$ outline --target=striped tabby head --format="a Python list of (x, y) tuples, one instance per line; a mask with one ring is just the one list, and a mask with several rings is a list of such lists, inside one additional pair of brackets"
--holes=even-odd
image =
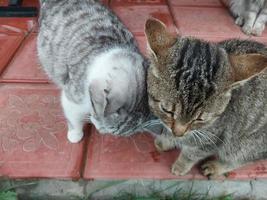
[[(174, 36), (167, 31), (165, 25), (160, 21), (153, 19), (149, 19), (146, 23), (146, 33), (151, 55), (151, 64), (148, 71), (148, 83), (149, 105), (152, 112), (161, 119), (168, 128), (177, 136), (182, 136), (192, 130), (203, 128), (210, 125), (223, 113), (231, 98), (231, 89), (239, 83), (255, 74), (252, 69), (258, 66), (256, 61), (260, 60), (266, 64), (267, 58), (257, 54), (249, 55), (228, 55), (224, 49), (218, 45), (191, 38), (183, 38), (179, 36)], [(246, 62), (248, 65), (244, 68)]]

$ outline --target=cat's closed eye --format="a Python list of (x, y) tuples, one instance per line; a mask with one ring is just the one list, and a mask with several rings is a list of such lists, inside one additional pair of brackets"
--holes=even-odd
[(201, 118), (198, 118), (193, 121), (195, 122), (204, 122), (205, 120)]
[(171, 110), (167, 108), (161, 103), (160, 102), (159, 106), (162, 111), (172, 116), (174, 116), (174, 112)]
[(195, 122), (200, 122), (200, 123), (205, 121), (205, 118), (203, 117), (203, 113), (198, 114), (197, 117), (192, 121)]

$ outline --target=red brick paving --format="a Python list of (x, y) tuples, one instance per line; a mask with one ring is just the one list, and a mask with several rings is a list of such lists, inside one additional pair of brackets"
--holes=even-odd
[(234, 24), (234, 20), (229, 14), (227, 10), (223, 8), (197, 7), (173, 7), (172, 9), (175, 21), (178, 27), (178, 28), (182, 35), (199, 36), (199, 37), (204, 36), (219, 36), (223, 39), (231, 37), (237, 37), (244, 36), (239, 27)]
[[(87, 135), (81, 144), (70, 144), (66, 138), (66, 124), (59, 101), (59, 92), (53, 84), (49, 83), (47, 78), (40, 68), (36, 55), (36, 38), (38, 29), (36, 19), (30, 18), (0, 18), (0, 141), (0, 175), (18, 178), (46, 177), (51, 178), (61, 178), (112, 179), (147, 178), (166, 179), (170, 178), (189, 179), (195, 178), (204, 179), (195, 167), (188, 176), (176, 177), (170, 174), (170, 168), (179, 153), (175, 150), (159, 154), (153, 146), (153, 139), (150, 135), (142, 133), (128, 138), (118, 138), (110, 136), (103, 136), (97, 133), (93, 127), (86, 129)], [(228, 12), (218, 0), (102, 0), (113, 9), (135, 35), (142, 52), (147, 55), (146, 42), (143, 29), (145, 21), (150, 16), (158, 18), (165, 22), (174, 34), (177, 27), (180, 34), (195, 36), (212, 41), (218, 41), (228, 38), (236, 37), (247, 38), (235, 24)], [(231, 172), (228, 177), (232, 179), (267, 178), (267, 161), (256, 163)], [(24, 6), (39, 5), (36, 0), (24, 0)], [(253, 38), (267, 44), (267, 35), (266, 30), (262, 37)], [(7, 1), (0, 0), (0, 5), (5, 5)]]
[(122, 6), (115, 4), (113, 7), (111, 3), (111, 7), (129, 29), (132, 32), (137, 35), (144, 35), (144, 27), (146, 19), (150, 17), (153, 17), (161, 19), (170, 29), (173, 32), (177, 31), (175, 29), (174, 23), (173, 21), (167, 5), (142, 5), (144, 4)]
[(37, 34), (33, 33), (31, 33), (25, 40), (21, 46), (21, 47), (17, 52), (13, 59), (10, 63), (8, 67), (3, 73), (0, 79), (0, 82), (22, 82), (47, 83), (48, 79), (41, 68), (41, 67), (37, 60), (37, 53), (36, 44)]
[(221, 0), (169, 0), (170, 5), (173, 6), (182, 6), (199, 7), (221, 7), (224, 5), (219, 1)]
[[(170, 167), (177, 157), (178, 151), (174, 150), (169, 152), (160, 153), (154, 148), (153, 139), (150, 134), (141, 133), (129, 138), (119, 138), (112, 136), (102, 136), (97, 133), (95, 129), (92, 129), (88, 147), (87, 158), (87, 163), (84, 174), (84, 178), (89, 179), (106, 179), (149, 178), (161, 179), (178, 178), (170, 174)], [(183, 179), (202, 178), (195, 168), (189, 175), (179, 178)]]
[(1, 162), (0, 174), (3, 175), (16, 178), (33, 178), (37, 177), (52, 178), (70, 178), (75, 179), (80, 178), (83, 155), (84, 142), (79, 144), (70, 144), (66, 139), (66, 123), (60, 106), (59, 97), (59, 91), (55, 89), (54, 85), (44, 84), (10, 84), (1, 84), (0, 91), (1, 94), (0, 99), (0, 136), (1, 140), (0, 155), (0, 164)]
[(16, 36), (3, 34), (0, 33), (0, 45), (1, 43), (0, 50), (0, 73), (2, 72), (8, 63), (9, 63), (20, 44), (24, 38), (24, 37), (20, 35)]

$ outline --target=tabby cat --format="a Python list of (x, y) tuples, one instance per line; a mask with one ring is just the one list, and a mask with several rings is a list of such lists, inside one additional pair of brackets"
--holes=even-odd
[(37, 45), (39, 59), (43, 68), (50, 78), (59, 86), (62, 91), (62, 96), (61, 100), (65, 115), (68, 122), (68, 138), (71, 143), (79, 142), (83, 136), (83, 125), (86, 120), (92, 122), (101, 133), (111, 133), (115, 135), (129, 135), (142, 129), (154, 118), (149, 111), (146, 89), (146, 76), (147, 62), (140, 53), (133, 36), (113, 13), (96, 0), (46, 0), (41, 2), (41, 13), (39, 18), (40, 28)]
[(149, 19), (146, 23), (146, 33), (151, 54), (151, 64), (148, 70), (148, 76), (147, 80), (148, 86), (149, 104), (152, 112), (159, 117), (172, 134), (166, 134), (156, 138), (155, 144), (158, 149), (163, 151), (168, 150), (177, 146), (181, 148), (181, 153), (172, 167), (172, 172), (177, 175), (183, 175), (189, 172), (193, 165), (199, 161), (214, 155), (218, 159), (206, 161), (201, 167), (203, 174), (211, 178), (216, 177), (253, 161), (267, 158), (267, 49), (265, 45), (252, 41), (232, 39), (215, 44), (189, 37), (174, 36), (168, 32), (164, 24), (156, 19)]
[(236, 24), (242, 27), (243, 32), (250, 35), (250, 34), (260, 36), (264, 30), (265, 29), (265, 25), (267, 21), (267, 1), (265, 0), (223, 0), (223, 1), (229, 8), (236, 20)]

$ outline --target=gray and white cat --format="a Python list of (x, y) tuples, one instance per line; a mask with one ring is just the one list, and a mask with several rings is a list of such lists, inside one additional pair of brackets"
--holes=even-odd
[(260, 36), (265, 28), (265, 25), (267, 21), (267, 1), (265, 0), (223, 0), (223, 1), (229, 8), (236, 20), (235, 23), (240, 26), (242, 27), (243, 32), (250, 35), (250, 34)]
[(68, 137), (69, 141), (75, 143), (80, 141), (83, 136), (83, 125), (86, 120), (92, 122), (101, 133), (111, 133), (115, 135), (129, 135), (143, 129), (152, 117), (149, 111), (146, 90), (146, 69), (147, 65), (146, 61), (140, 53), (133, 36), (113, 13), (96, 0), (46, 0), (41, 3), (40, 28), (37, 45), (39, 59), (43, 68), (50, 78), (59, 86), (62, 91), (62, 96), (61, 100), (65, 115), (68, 122)]
[(146, 34), (151, 51), (151, 64), (148, 70), (148, 86), (149, 104), (152, 112), (161, 119), (172, 134), (163, 134), (155, 139), (155, 146), (160, 150), (168, 150), (177, 146), (181, 148), (181, 153), (172, 167), (172, 173), (179, 175), (185, 175), (195, 163), (212, 155), (216, 156), (217, 160), (206, 161), (201, 167), (204, 175), (213, 178), (253, 161), (267, 158), (267, 49), (265, 45), (254, 41), (238, 40), (229, 40), (215, 44), (189, 37), (174, 36), (170, 34), (163, 23), (154, 19), (149, 19), (146, 24)]

